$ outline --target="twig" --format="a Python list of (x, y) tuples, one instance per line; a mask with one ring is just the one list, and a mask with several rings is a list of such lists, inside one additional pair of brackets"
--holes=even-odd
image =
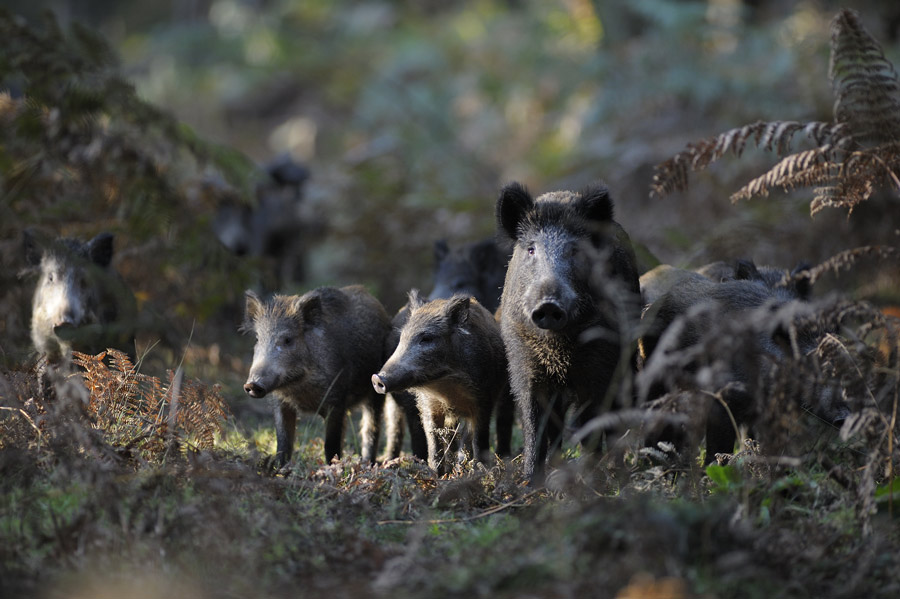
[(10, 407), (4, 406), (0, 406), (0, 410), (7, 410), (12, 412), (16, 412), (20, 413), (39, 435), (39, 439), (42, 435), (42, 431), (35, 424), (33, 420), (23, 409), (19, 408)]
[(512, 501), (495, 506), (472, 516), (460, 518), (421, 520), (388, 520), (378, 521), (376, 525), (397, 524), (437, 524), (456, 523), (470, 521), (482, 518), (499, 512), (511, 507), (522, 507), (521, 502), (542, 491), (539, 489), (528, 493), (522, 497)]
[(888, 509), (890, 518), (893, 519), (894, 489), (894, 482), (895, 476), (893, 466), (894, 431), (896, 426), (898, 407), (898, 399), (900, 399), (897, 386), (895, 385), (893, 406), (890, 427), (888, 433), (888, 444), (887, 461), (889, 497), (889, 505)]

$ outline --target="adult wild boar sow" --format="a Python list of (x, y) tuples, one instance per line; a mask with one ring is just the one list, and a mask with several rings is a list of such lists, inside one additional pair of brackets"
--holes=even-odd
[[(397, 348), (378, 373), (371, 376), (373, 387), (380, 393), (391, 393), (408, 389), (415, 394), (427, 440), (429, 466), (442, 473), (450, 470), (448, 445), (438, 438), (438, 429), (453, 427), (461, 420), (470, 425), (473, 458), (484, 461), (489, 455), (491, 414), (508, 392), (505, 354), (499, 328), (491, 313), (469, 296), (458, 295), (425, 303), (414, 290), (409, 297), (409, 317), (401, 332)], [(498, 430), (498, 453), (509, 454), (509, 437)]]
[(103, 232), (87, 242), (68, 238), (44, 239), (35, 231), (25, 230), (23, 242), (26, 260), (30, 267), (40, 272), (33, 300), (31, 336), (37, 352), (52, 362), (67, 359), (73, 349), (86, 353), (98, 353), (108, 348), (115, 348), (131, 353), (134, 349), (133, 335), (136, 305), (134, 296), (122, 279), (111, 267), (114, 236)]
[(341, 288), (322, 287), (300, 296), (275, 296), (265, 303), (252, 291), (246, 291), (246, 317), (242, 329), (256, 333), (253, 361), (244, 389), (250, 396), (258, 399), (272, 393), (278, 402), (274, 408), (278, 462), (283, 465), (290, 460), (294, 444), (298, 411), (315, 412), (324, 417), (326, 425), (324, 448), (326, 461), (341, 455), (346, 410), (361, 403), (363, 410), (361, 431), (363, 459), (372, 463), (375, 459), (384, 400), (371, 386), (370, 375), (383, 364), (385, 339), (390, 330), (390, 319), (381, 304), (360, 285)]
[(597, 183), (578, 193), (566, 191), (548, 193), (534, 199), (522, 185), (513, 182), (502, 189), (496, 207), (499, 230), (515, 243), (501, 298), (501, 328), (508, 358), (510, 381), (523, 424), (525, 474), (539, 482), (549, 450), (560, 443), (565, 413), (569, 406), (576, 406), (576, 422), (582, 425), (614, 403), (609, 394), (619, 371), (630, 376), (635, 362), (629, 351), (630, 329), (640, 313), (640, 294), (635, 256), (626, 232), (613, 220), (613, 205), (605, 185)]

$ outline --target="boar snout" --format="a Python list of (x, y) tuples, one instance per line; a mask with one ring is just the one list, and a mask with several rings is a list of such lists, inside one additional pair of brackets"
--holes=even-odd
[(373, 374), (371, 378), (372, 383), (377, 393), (381, 394), (385, 394), (388, 392), (387, 388), (387, 384), (384, 378), (384, 372), (379, 374)]
[(255, 381), (249, 381), (244, 385), (244, 389), (246, 393), (255, 398), (260, 398), (264, 397), (268, 393), (267, 389), (259, 384)]
[(566, 312), (559, 303), (553, 300), (544, 300), (531, 312), (531, 319), (538, 328), (554, 331), (560, 330), (567, 324), (568, 318)]

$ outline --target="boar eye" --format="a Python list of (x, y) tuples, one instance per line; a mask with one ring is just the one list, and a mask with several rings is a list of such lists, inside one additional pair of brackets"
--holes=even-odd
[(535, 247), (533, 246), (528, 246), (527, 251), (529, 255), (534, 255), (535, 251)]
[(293, 343), (293, 338), (291, 337), (284, 337), (282, 343), (283, 346), (289, 346)]
[(55, 278), (53, 273), (49, 273), (47, 278), (48, 282), (49, 282), (53, 283)]
[(430, 344), (434, 342), (436, 338), (434, 335), (428, 334), (424, 334), (419, 337), (419, 343), (424, 344)]

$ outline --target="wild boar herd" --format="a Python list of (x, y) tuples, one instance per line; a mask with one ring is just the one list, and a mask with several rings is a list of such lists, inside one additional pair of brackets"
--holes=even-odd
[[(734, 449), (736, 424), (753, 424), (753, 397), (766, 393), (766, 372), (784, 358), (814, 352), (822, 332), (809, 320), (794, 320), (811, 294), (808, 272), (801, 266), (793, 271), (757, 266), (748, 260), (715, 263), (693, 271), (662, 265), (641, 275), (628, 234), (613, 218), (613, 202), (605, 185), (597, 182), (580, 191), (555, 191), (534, 198), (524, 186), (513, 182), (502, 189), (496, 204), (497, 238), (453, 249), (443, 242), (435, 243), (435, 289), (426, 299), (413, 289), (406, 304), (392, 318), (380, 302), (361, 286), (317, 288), (300, 296), (277, 295), (265, 300), (248, 290), (242, 331), (256, 335), (253, 357), (244, 389), (251, 398), (273, 397), (278, 465), (291, 461), (298, 412), (318, 413), (325, 419), (324, 459), (341, 458), (347, 411), (361, 406), (361, 458), (375, 462), (384, 421), (387, 440), (384, 457), (397, 457), (408, 429), (412, 453), (442, 474), (450, 472), (463, 454), (480, 461), (513, 455), (512, 434), (516, 414), (522, 430), (524, 477), (540, 484), (549, 458), (559, 450), (568, 425), (587, 432), (579, 437), (586, 452), (601, 452), (607, 432), (597, 419), (623, 406), (641, 406), (680, 387), (686, 373), (707, 372), (707, 389), (725, 399), (709, 406), (705, 429), (707, 462)], [(86, 243), (73, 240), (39, 241), (29, 232), (25, 239), (27, 258), (41, 276), (34, 297), (32, 340), (39, 353), (56, 357), (74, 348), (92, 351), (115, 345), (132, 332), (121, 324), (133, 322), (133, 301), (111, 268), (112, 236), (103, 234)], [(749, 316), (755, 328), (737, 350), (715, 358), (720, 367), (713, 370), (699, 348), (726, 323)], [(833, 423), (847, 416), (838, 391), (824, 387), (811, 407)], [(662, 440), (685, 443), (676, 425), (647, 434), (649, 444)], [(493, 450), (490, 431), (495, 421)]]

